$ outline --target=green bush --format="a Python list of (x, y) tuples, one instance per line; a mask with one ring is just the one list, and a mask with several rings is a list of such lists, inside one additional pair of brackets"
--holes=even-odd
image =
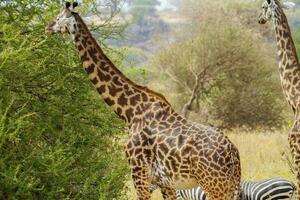
[(45, 1), (14, 0), (0, 3), (0, 159), (0, 199), (113, 199), (119, 196), (123, 188), (125, 174), (127, 174), (127, 164), (121, 151), (118, 139), (123, 131), (124, 124), (112, 113), (98, 96), (87, 78), (72, 44), (67, 36), (58, 36), (47, 38), (44, 33), (44, 28), (50, 17), (57, 13), (60, 7), (57, 2)]

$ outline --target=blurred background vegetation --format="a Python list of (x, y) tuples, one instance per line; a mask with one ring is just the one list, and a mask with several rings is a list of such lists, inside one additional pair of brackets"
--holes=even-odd
[[(277, 66), (276, 47), (271, 23), (264, 26), (258, 25), (257, 21), (261, 0), (97, 0), (82, 0), (80, 12), (107, 54), (122, 71), (133, 80), (164, 94), (177, 111), (194, 121), (224, 128), (241, 149), (244, 178), (260, 178), (277, 175), (288, 178), (292, 177), (282, 155), (286, 155), (286, 148), (283, 144), (270, 160), (266, 159), (261, 152), (261, 167), (265, 168), (272, 161), (272, 168), (263, 175), (254, 173), (251, 159), (245, 159), (246, 156), (251, 157), (243, 138), (249, 138), (255, 144), (257, 140), (265, 141), (270, 138), (269, 145), (261, 145), (261, 151), (267, 153), (283, 140), (287, 140), (287, 136), (283, 136), (277, 131), (272, 138), (272, 130), (285, 130), (290, 126), (292, 114), (282, 94)], [(44, 26), (60, 11), (62, 1), (42, 0), (1, 0), (0, 8), (0, 199), (117, 199), (128, 198), (124, 193), (130, 173), (122, 149), (122, 141), (126, 136), (124, 124), (109, 110), (88, 80), (72, 43), (67, 35), (59, 35), (49, 38), (44, 34)], [(287, 12), (298, 52), (300, 52), (300, 0), (296, 0), (296, 9)], [(261, 136), (248, 135), (246, 130), (256, 133), (260, 132)], [(287, 170), (278, 175), (283, 166)], [(257, 158), (255, 150), (252, 158)]]

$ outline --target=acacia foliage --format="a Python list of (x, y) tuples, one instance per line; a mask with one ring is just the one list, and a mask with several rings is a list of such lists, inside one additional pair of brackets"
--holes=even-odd
[[(20, 0), (11, 0), (0, 2), (0, 159), (0, 199), (112, 199), (118, 197), (123, 188), (124, 178), (127, 171), (117, 138), (123, 130), (123, 124), (106, 106), (94, 91), (86, 76), (74, 47), (67, 36), (58, 35), (50, 38), (44, 34), (44, 28), (50, 18), (51, 19), (59, 12), (60, 6), (58, 1)], [(110, 35), (101, 35), (105, 37)]]

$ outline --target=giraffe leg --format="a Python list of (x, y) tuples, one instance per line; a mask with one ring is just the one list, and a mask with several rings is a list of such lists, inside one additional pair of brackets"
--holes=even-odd
[(211, 183), (202, 188), (201, 184), (200, 186), (204, 191), (208, 200), (238, 200), (241, 198), (236, 196), (240, 193), (238, 193), (233, 185), (229, 183), (225, 184), (215, 184)]
[(206, 195), (208, 196), (206, 197), (210, 200), (233, 200), (235, 199), (234, 194), (235, 193), (224, 192), (226, 193), (220, 192), (222, 193), (218, 192), (215, 192), (211, 194)]
[(134, 184), (137, 194), (137, 200), (150, 200), (151, 195), (149, 187), (150, 187), (148, 175), (146, 167), (134, 167), (133, 165), (132, 170), (132, 176)]
[(169, 188), (163, 187), (165, 188), (161, 188), (161, 192), (164, 199), (165, 200), (176, 200), (176, 190), (171, 188)]
[(299, 125), (295, 124), (289, 136), (289, 142), (290, 148), (292, 155), (294, 163), (295, 168), (296, 178), (297, 184), (296, 182), (297, 188), (297, 190), (295, 200), (300, 200), (300, 129)]

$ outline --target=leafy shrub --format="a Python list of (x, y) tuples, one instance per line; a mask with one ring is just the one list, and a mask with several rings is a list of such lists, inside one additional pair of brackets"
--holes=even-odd
[(73, 46), (65, 36), (58, 36), (47, 38), (44, 33), (44, 28), (51, 14), (59, 12), (53, 10), (60, 7), (57, 2), (47, 1), (27, 1), (15, 0), (0, 3), (0, 154), (0, 199), (113, 199), (118, 197), (123, 188), (123, 180), (126, 173), (127, 165), (121, 152), (118, 139), (123, 131), (124, 124), (110, 111), (98, 96), (88, 80)]

